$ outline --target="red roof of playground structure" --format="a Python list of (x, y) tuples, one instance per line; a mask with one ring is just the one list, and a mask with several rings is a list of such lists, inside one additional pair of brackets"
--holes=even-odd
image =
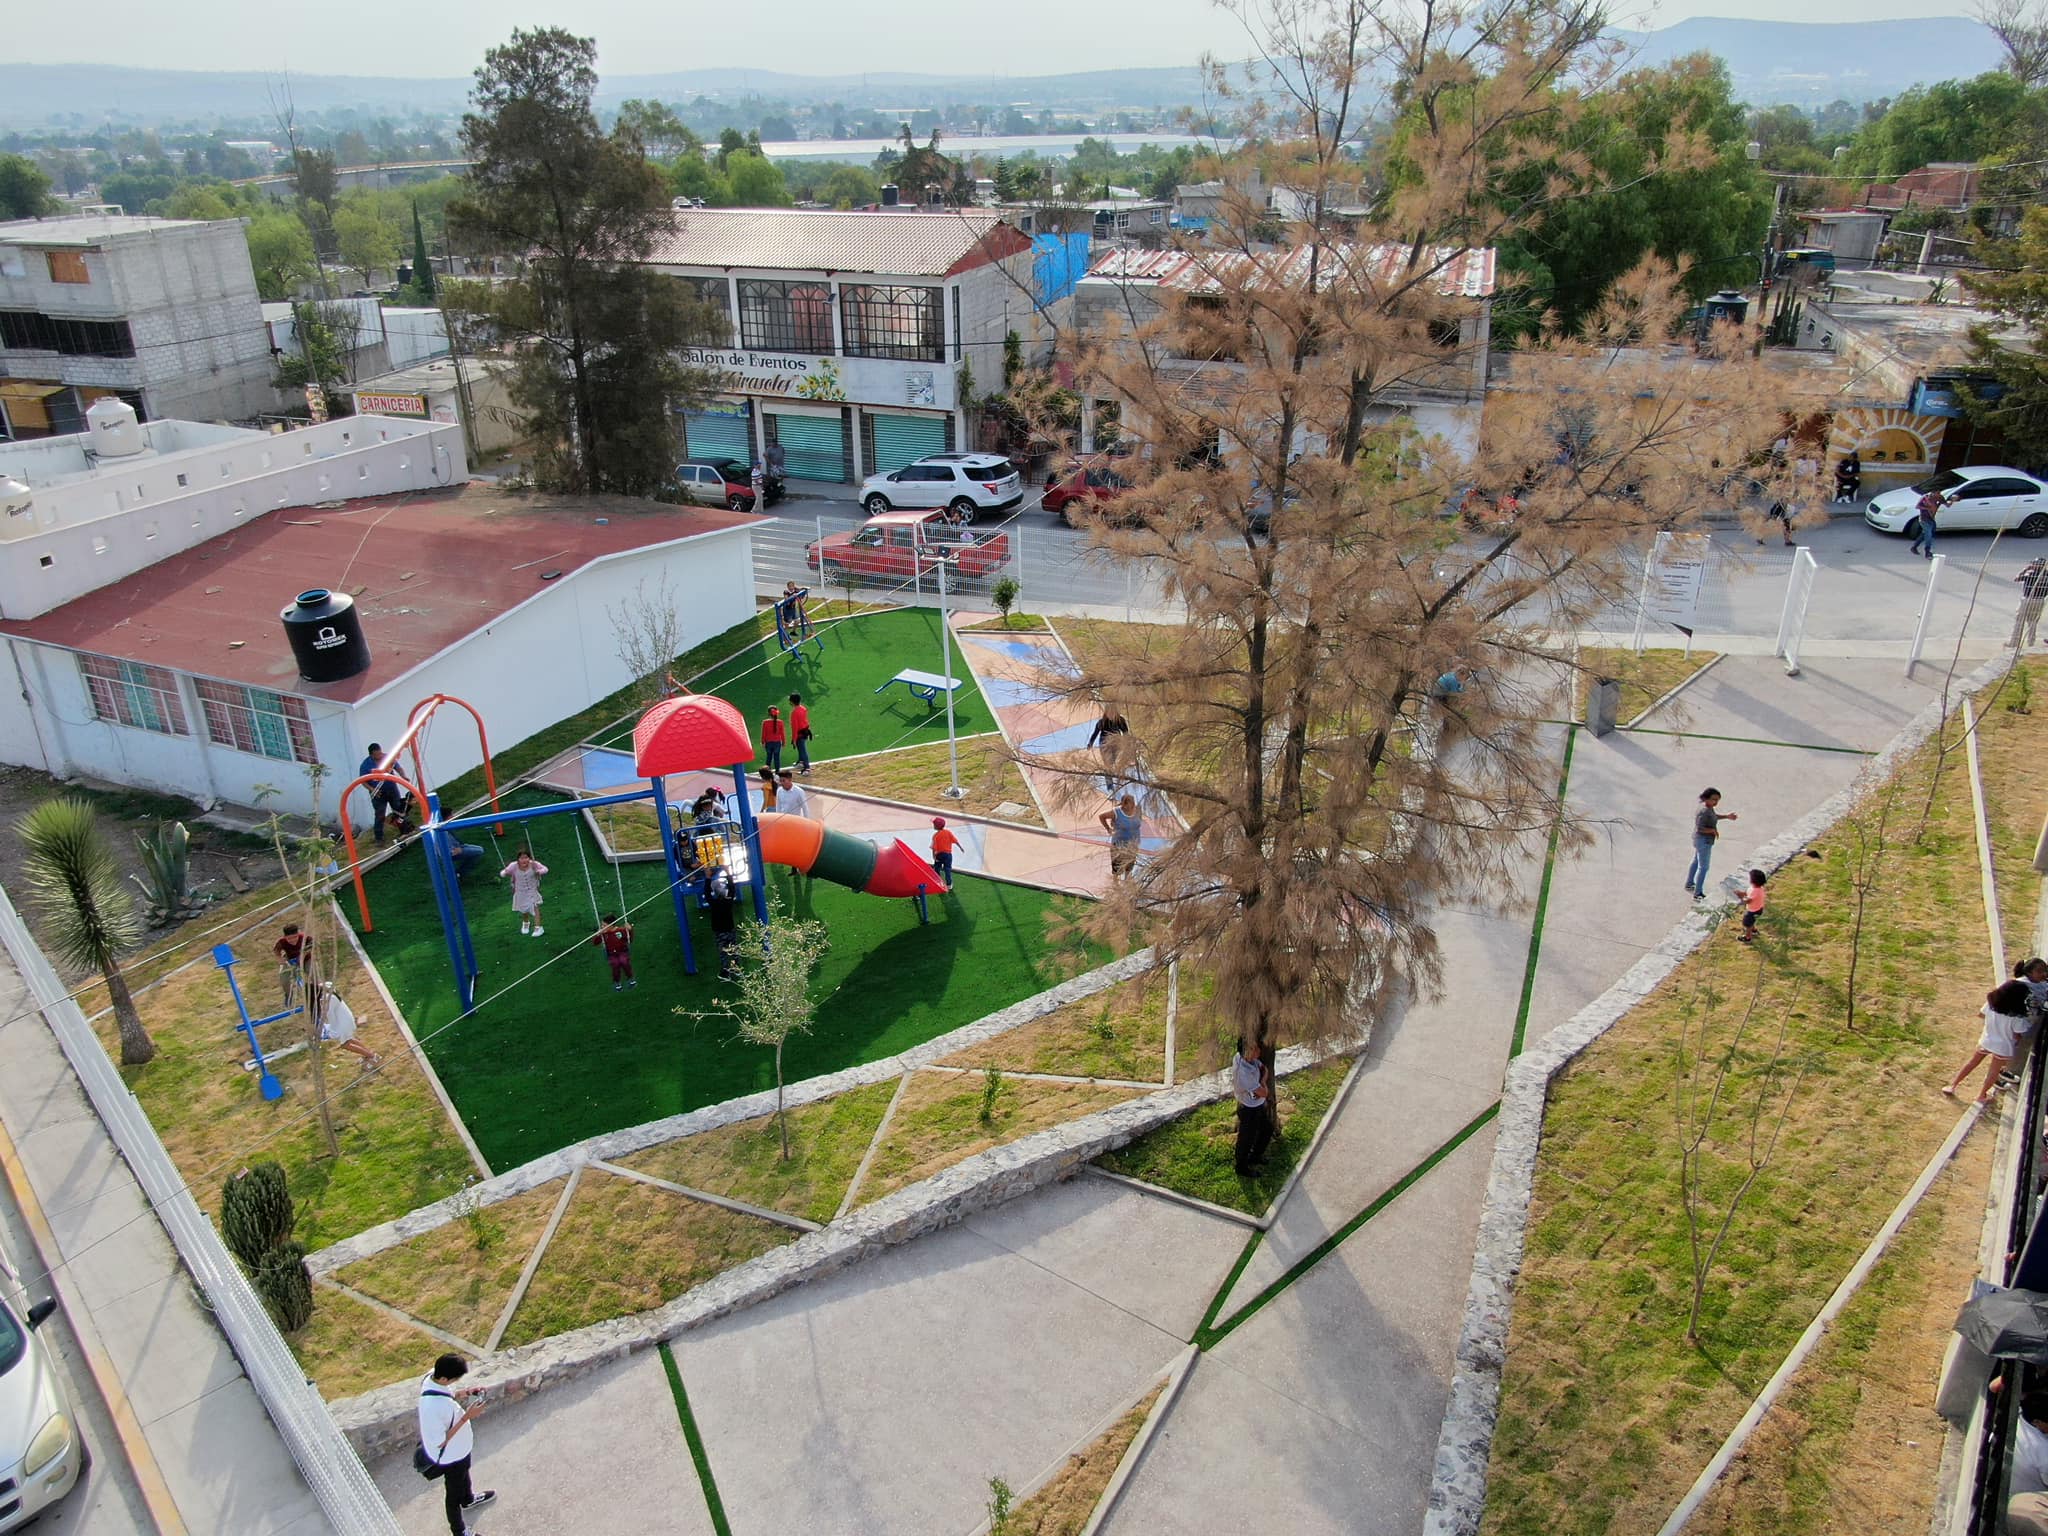
[[(250, 518), (245, 525), (33, 619), (0, 621), (0, 634), (278, 691), (345, 702), (359, 701), (595, 560), (751, 525), (757, 518), (721, 509), (675, 507), (617, 496), (558, 496), (507, 492), (480, 482), (444, 490), (356, 500), (336, 506), (285, 508)], [(302, 681), (278, 614), (301, 590), (323, 586), (353, 594), (371, 648), (372, 666), (355, 677), (324, 685)]]

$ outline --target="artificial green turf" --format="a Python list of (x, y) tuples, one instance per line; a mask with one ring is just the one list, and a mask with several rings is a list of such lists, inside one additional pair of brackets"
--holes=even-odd
[[(937, 674), (943, 671), (938, 613), (913, 607), (861, 615), (820, 626), (824, 646), (806, 645), (801, 659), (784, 653), (772, 637), (691, 682), (695, 691), (720, 696), (741, 709), (758, 744), (760, 723), (772, 704), (788, 719), (788, 694), (801, 693), (812, 717), (812, 757), (820, 761), (945, 739), (946, 713), (943, 704), (931, 709), (900, 685), (878, 695), (874, 690), (906, 668)], [(955, 727), (960, 736), (995, 729), (993, 715), (954, 643), (953, 675), (963, 683), (954, 696)], [(795, 763), (794, 743), (785, 746), (783, 764)], [(614, 735), (630, 740), (630, 725)]]
[[(730, 1019), (678, 1017), (672, 1009), (708, 1010), (719, 992), (715, 946), (704, 914), (689, 903), (699, 973), (684, 975), (661, 864), (624, 867), (625, 904), (634, 910), (637, 988), (614, 994), (600, 950), (575, 943), (595, 930), (576, 843), (583, 840), (600, 908), (619, 907), (612, 867), (599, 860), (579, 817), (564, 815), (511, 824), (495, 851), (487, 834), (471, 831), (488, 856), (463, 889), (480, 967), (475, 1013), (460, 1017), (448, 954), (420, 855), (410, 852), (366, 874), (376, 926), (363, 941), (492, 1168), (503, 1170), (578, 1140), (773, 1086), (772, 1051), (739, 1043)], [(791, 1082), (888, 1056), (1043, 990), (1087, 961), (1063, 961), (1048, 953), (1046, 912), (1065, 897), (963, 875), (954, 895), (930, 900), (930, 926), (920, 926), (913, 902), (870, 897), (773, 866), (772, 883), (791, 912), (825, 921), (834, 943), (816, 979), (821, 1002), (813, 1034), (793, 1038), (785, 1048), (785, 1075)], [(493, 876), (530, 833), (536, 856), (551, 869), (544, 885), (544, 938), (520, 938), (506, 883)]]

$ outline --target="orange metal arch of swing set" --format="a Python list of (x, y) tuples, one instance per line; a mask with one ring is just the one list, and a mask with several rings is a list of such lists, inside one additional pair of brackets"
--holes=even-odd
[(374, 929), (351, 819), (348, 813), (348, 799), (357, 787), (380, 781), (395, 782), (408, 790), (425, 815), (428, 789), (419, 739), (440, 706), (453, 703), (467, 712), (476, 725), (489, 798), (493, 811), (501, 809), (486, 729), (480, 711), (458, 696), (437, 693), (415, 705), (408, 715), (407, 727), (383, 758), (385, 765), (394, 764), (409, 747), (412, 751), (414, 772), (411, 780), (382, 768), (351, 780), (340, 793), (338, 814), (350, 860), (350, 872), (365, 933)]

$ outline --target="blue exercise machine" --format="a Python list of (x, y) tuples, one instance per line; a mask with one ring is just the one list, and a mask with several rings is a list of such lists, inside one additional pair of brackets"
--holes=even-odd
[[(237, 1027), (245, 1033), (250, 1043), (254, 1065), (259, 1074), (259, 1090), (264, 1101), (275, 1101), (283, 1096), (283, 1086), (270, 1069), (257, 1034), (259, 1028), (303, 1012), (303, 1002), (263, 1018), (251, 1019), (233, 968), (237, 961), (230, 944), (222, 943), (213, 947), (212, 956), (228, 980), (241, 1021)], [(299, 990), (303, 998), (303, 979)]]

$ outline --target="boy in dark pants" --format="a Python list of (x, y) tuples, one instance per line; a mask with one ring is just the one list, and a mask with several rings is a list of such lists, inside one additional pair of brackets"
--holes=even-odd
[(788, 696), (790, 711), (788, 726), (797, 752), (797, 771), (807, 775), (811, 769), (811, 764), (809, 743), (813, 736), (808, 708), (803, 702), (801, 694), (793, 693)]
[(453, 1384), (468, 1372), (463, 1357), (450, 1353), (439, 1357), (429, 1378), (422, 1383), (417, 1410), (421, 1449), (439, 1469), (436, 1474), (444, 1481), (444, 1506), (451, 1536), (466, 1536), (465, 1517), (491, 1504), (497, 1496), (495, 1490), (475, 1494), (472, 1483), (473, 1432), (469, 1426), (482, 1405), (473, 1401), (464, 1407)]
[(1232, 1066), (1232, 1087), (1237, 1109), (1237, 1129), (1234, 1160), (1235, 1169), (1240, 1177), (1252, 1177), (1256, 1172), (1272, 1139), (1273, 1121), (1268, 1080), (1261, 1059), (1260, 1047), (1256, 1041), (1240, 1036)]
[(736, 921), (737, 898), (734, 883), (729, 872), (722, 865), (714, 865), (706, 883), (705, 904), (720, 956), (720, 976), (732, 980), (738, 973)]

